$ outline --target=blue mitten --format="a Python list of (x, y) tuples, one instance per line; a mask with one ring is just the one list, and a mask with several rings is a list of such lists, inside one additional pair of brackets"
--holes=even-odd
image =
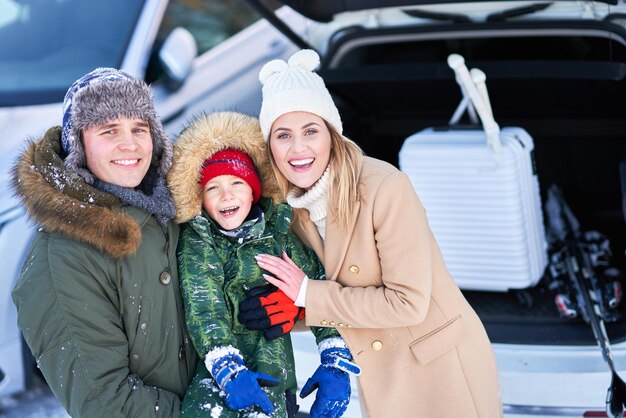
[(251, 371), (245, 366), (244, 361), (238, 350), (231, 346), (217, 348), (208, 353), (205, 359), (205, 364), (218, 385), (226, 393), (225, 404), (232, 410), (238, 410), (257, 405), (268, 415), (274, 412), (274, 406), (266, 393), (262, 390), (261, 386), (277, 386), (280, 381), (266, 374)]
[(303, 399), (317, 389), (316, 398), (310, 411), (312, 418), (323, 417), (333, 418), (341, 417), (347, 408), (350, 398), (351, 391), (349, 374), (360, 375), (361, 371), (360, 367), (351, 361), (352, 357), (343, 339), (338, 337), (324, 339), (320, 344), (319, 348), (321, 355), (321, 364), (310, 379), (309, 377), (299, 396)]

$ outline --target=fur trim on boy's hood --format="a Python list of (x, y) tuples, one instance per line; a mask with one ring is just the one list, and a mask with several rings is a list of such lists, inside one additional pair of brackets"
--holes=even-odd
[(272, 168), (266, 152), (266, 147), (257, 118), (234, 112), (218, 112), (210, 114), (204, 114), (197, 117), (183, 130), (174, 144), (174, 161), (167, 177), (167, 182), (176, 206), (176, 223), (186, 222), (201, 213), (202, 197), (200, 182), (201, 168), (205, 160), (218, 151), (229, 148), (233, 148), (244, 152), (250, 156), (256, 166), (262, 185), (262, 195), (275, 198), (280, 195)]
[(79, 242), (87, 243), (117, 259), (133, 254), (139, 246), (141, 239), (140, 225), (132, 216), (121, 210), (121, 203), (116, 197), (92, 188), (76, 173), (67, 169), (59, 155), (60, 149), (61, 127), (55, 127), (48, 130), (41, 139), (29, 143), (26, 150), (21, 154), (12, 170), (12, 187), (17, 197), (21, 199), (30, 217), (47, 232), (59, 233)]

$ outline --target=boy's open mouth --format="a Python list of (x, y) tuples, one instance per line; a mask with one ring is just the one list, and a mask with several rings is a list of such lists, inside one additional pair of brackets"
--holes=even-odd
[(232, 206), (220, 210), (219, 212), (223, 215), (225, 216), (229, 216), (234, 214), (239, 210), (239, 206)]

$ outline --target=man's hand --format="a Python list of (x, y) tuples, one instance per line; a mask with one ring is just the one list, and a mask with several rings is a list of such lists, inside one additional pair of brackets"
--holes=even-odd
[(240, 303), (238, 320), (249, 329), (256, 330), (263, 330), (264, 337), (269, 340), (277, 338), (291, 331), (297, 321), (304, 318), (305, 314), (304, 308), (295, 306), (292, 300), (286, 296), (284, 292), (270, 284), (257, 287), (251, 289), (246, 292), (247, 298)]

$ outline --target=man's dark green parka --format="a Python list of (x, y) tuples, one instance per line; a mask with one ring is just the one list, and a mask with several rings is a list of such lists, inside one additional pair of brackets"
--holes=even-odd
[(59, 155), (61, 127), (51, 129), (38, 141), (30, 143), (14, 168), (14, 187), (31, 217), (39, 226), (19, 279), (13, 292), (13, 298), (18, 310), (18, 323), (43, 375), (54, 393), (72, 417), (177, 417), (180, 413), (180, 404), (196, 365), (197, 357), (187, 336), (177, 274), (176, 249), (179, 227), (171, 221), (165, 229), (147, 212), (121, 204), (116, 197), (92, 188), (73, 172), (66, 169)]

